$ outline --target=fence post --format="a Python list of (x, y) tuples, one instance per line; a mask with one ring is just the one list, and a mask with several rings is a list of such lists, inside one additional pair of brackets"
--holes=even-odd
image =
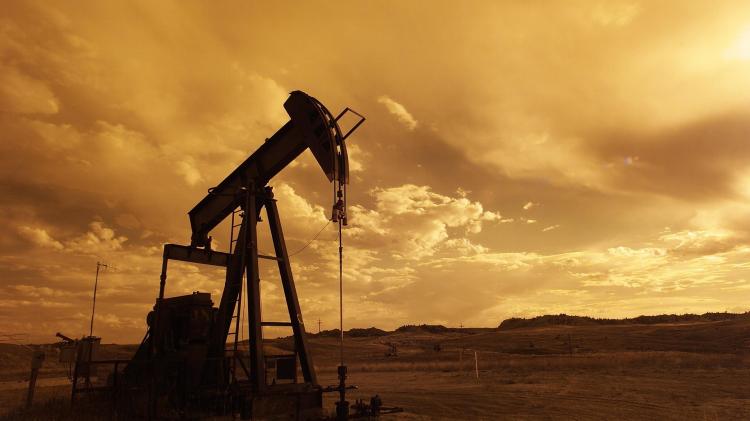
[(478, 362), (478, 352), (476, 351), (474, 351), (475, 366), (475, 370), (476, 378), (479, 379)]
[(75, 397), (77, 392), (78, 374), (79, 370), (79, 361), (77, 357), (78, 354), (76, 350), (74, 365), (72, 384), (71, 395), (71, 407), (72, 407), (75, 401)]
[(118, 389), (118, 365), (119, 361), (115, 361), (114, 365), (113, 382), (112, 386), (113, 398), (113, 414), (116, 418), (117, 409)]
[(35, 386), (38, 374), (39, 369), (40, 369), (45, 358), (45, 355), (43, 351), (35, 351), (32, 357), (31, 368), (31, 372), (29, 382), (27, 398), (26, 407), (29, 408), (31, 407), (35, 390)]

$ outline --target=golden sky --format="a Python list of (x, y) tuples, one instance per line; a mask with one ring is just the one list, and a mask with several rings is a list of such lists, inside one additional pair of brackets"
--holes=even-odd
[[(157, 293), (162, 243), (190, 243), (187, 211), (288, 119), (282, 105), (290, 91), (300, 89), (318, 98), (335, 113), (347, 105), (366, 115), (368, 120), (352, 138), (351, 224), (345, 235), (346, 326), (391, 328), (410, 323), (495, 326), (504, 318), (562, 312), (602, 317), (750, 309), (750, 2), (644, 2), (607, 0), (555, 2), (189, 2), (7, 2), (0, 18), (0, 208), (4, 230), (0, 240), (0, 333), (28, 333), (30, 340), (51, 341), (56, 330), (73, 336), (87, 333), (96, 261), (116, 266), (101, 275), (95, 332), (107, 342), (138, 342)], [(308, 153), (273, 181), (290, 250), (300, 249), (326, 222), (331, 186)], [(292, 260), (302, 307), (309, 330), (320, 317), (325, 329), (338, 325), (336, 230), (330, 225), (318, 240)], [(209, 291), (217, 303), (224, 279), (219, 272), (182, 263), (170, 272), (167, 295)], [(282, 293), (268, 264), (262, 275), (265, 320), (283, 320)], [(219, 249), (226, 249), (228, 230), (224, 224), (213, 233)], [(272, 250), (264, 233), (260, 250)]]

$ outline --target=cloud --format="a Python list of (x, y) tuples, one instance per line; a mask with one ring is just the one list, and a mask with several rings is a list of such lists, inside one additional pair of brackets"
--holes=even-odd
[(79, 253), (94, 255), (115, 251), (122, 249), (123, 245), (129, 238), (117, 235), (114, 230), (106, 226), (100, 221), (94, 221), (89, 224), (90, 230), (81, 236), (74, 239), (67, 243), (67, 248), (72, 251)]
[(532, 202), (528, 202), (523, 206), (523, 210), (529, 210), (536, 205)]
[[(695, 254), (684, 254), (674, 247), (676, 240), (686, 246), (685, 240), (702, 244), (704, 239), (714, 237), (719, 233), (680, 233), (675, 237), (660, 235), (654, 237), (650, 247), (616, 246), (603, 250), (585, 250), (555, 254), (527, 253), (499, 253), (491, 250), (467, 255), (433, 259), (429, 265), (434, 275), (429, 282), (433, 286), (457, 273), (469, 274), (484, 272), (494, 272), (496, 281), (484, 281), (484, 293), (489, 295), (493, 291), (502, 297), (503, 305), (487, 306), (481, 313), (481, 318), (492, 314), (524, 313), (537, 314), (561, 312), (579, 312), (592, 313), (591, 305), (597, 302), (620, 306), (626, 301), (640, 303), (635, 307), (624, 306), (617, 312), (618, 316), (640, 314), (650, 305), (660, 305), (660, 312), (683, 312), (690, 308), (699, 308), (704, 312), (720, 303), (719, 299), (703, 298), (697, 301), (692, 297), (710, 294), (718, 288), (726, 292), (747, 289), (747, 278), (750, 268), (745, 261), (750, 254), (750, 248), (736, 238), (731, 242), (736, 246)], [(557, 303), (547, 302), (543, 296), (554, 291), (572, 291), (577, 294), (564, 293), (567, 298)], [(522, 303), (535, 293), (539, 296), (533, 300), (541, 307), (531, 307)], [(602, 314), (613, 314), (604, 310), (593, 310)]]
[(366, 151), (365, 153), (360, 146), (356, 144), (347, 144), (347, 151), (349, 162), (349, 168), (350, 172), (355, 173), (363, 172), (365, 168), (363, 160), (369, 156)]
[(695, 256), (707, 255), (711, 255), (730, 250), (736, 246), (738, 241), (735, 235), (731, 231), (724, 229), (716, 230), (685, 230), (672, 233), (670, 229), (659, 236), (659, 240), (670, 245), (670, 252), (675, 253), (683, 253)]
[(62, 243), (52, 238), (46, 230), (42, 228), (25, 226), (18, 227), (19, 234), (26, 239), (39, 246), (58, 250), (62, 250), (64, 247)]
[(631, 23), (639, 14), (641, 10), (641, 5), (635, 2), (619, 1), (608, 1), (596, 5), (591, 12), (591, 18), (595, 23), (604, 27), (612, 26), (613, 27), (624, 27)]
[(736, 196), (750, 152), (744, 147), (747, 132), (750, 128), (747, 112), (734, 111), (730, 113), (710, 116), (686, 123), (658, 130), (631, 129), (619, 130), (600, 134), (608, 141), (591, 145), (592, 151), (607, 163), (607, 183), (621, 191), (650, 192), (691, 201), (703, 202), (714, 199)]
[(408, 130), (414, 130), (418, 125), (417, 121), (407, 110), (403, 105), (399, 103), (387, 96), (380, 96), (377, 101), (382, 104), (386, 107), (390, 114), (396, 117), (399, 122), (405, 125)]
[(463, 256), (475, 254), (485, 253), (490, 250), (486, 247), (480, 245), (472, 243), (469, 239), (465, 238), (453, 238), (443, 242), (441, 245), (441, 248), (457, 253), (459, 255)]
[(22, 114), (56, 114), (59, 110), (59, 101), (49, 87), (44, 82), (25, 75), (15, 68), (6, 66), (0, 66), (0, 111)]
[(33, 298), (52, 297), (68, 297), (72, 295), (69, 291), (65, 291), (57, 290), (47, 287), (38, 287), (30, 285), (25, 285), (21, 284), (12, 286), (12, 288), (20, 294), (29, 297)]
[(357, 236), (374, 234), (380, 236), (384, 236), (390, 233), (387, 223), (387, 219), (379, 212), (371, 209), (367, 209), (361, 205), (352, 205), (349, 210), (350, 219), (349, 226), (347, 230), (347, 235)]
[(185, 181), (188, 185), (193, 186), (204, 180), (198, 169), (196, 168), (194, 159), (191, 157), (186, 157), (185, 159), (177, 163), (177, 172), (184, 177)]
[(457, 228), (462, 229), (464, 234), (479, 234), (482, 230), (482, 223), (498, 221), (503, 218), (497, 212), (485, 211), (481, 203), (472, 201), (464, 196), (452, 197), (433, 192), (430, 187), (406, 184), (398, 187), (380, 188), (371, 191), (376, 203), (377, 215), (370, 215), (391, 226), (387, 232), (397, 232), (402, 239), (390, 244), (398, 257), (416, 259), (434, 254), (438, 246), (451, 237), (449, 230)]
[[(87, 315), (68, 308), (87, 308), (96, 259), (112, 261), (121, 271), (108, 272), (101, 287), (102, 313), (114, 315), (112, 328), (101, 322), (102, 336), (135, 342), (143, 338), (143, 316), (153, 307), (163, 242), (189, 243), (190, 230), (186, 212), (289, 119), (282, 106), (290, 90), (303, 89), (334, 110), (350, 105), (368, 118), (351, 139), (350, 225), (344, 230), (346, 307), (349, 325), (390, 327), (431, 321), (492, 326), (508, 315), (571, 312), (612, 317), (657, 312), (713, 311), (746, 307), (748, 242), (750, 237), (748, 115), (750, 72), (746, 51), (748, 3), (589, 1), (577, 7), (486, 2), (469, 10), (436, 5), (428, 10), (400, 3), (397, 9), (356, 4), (323, 13), (314, 4), (300, 3), (291, 15), (284, 5), (267, 3), (262, 15), (242, 6), (227, 10), (199, 4), (141, 2), (82, 8), (67, 4), (8, 2), (0, 19), (0, 133), (0, 209), (8, 236), (0, 237), (0, 275), (10, 287), (0, 288), (0, 303), (14, 311), (0, 315), (0, 330), (38, 332), (40, 344), (58, 331), (86, 332)], [(326, 225), (332, 200), (330, 189), (314, 160), (306, 152), (273, 180), (290, 252), (301, 248)], [(335, 226), (327, 226), (309, 247), (291, 259), (305, 315), (333, 326), (338, 314), (338, 246)], [(170, 296), (202, 289), (217, 295), (224, 283), (221, 272), (175, 264), (166, 289)], [(284, 315), (274, 264), (264, 262), (262, 288), (269, 318)], [(229, 230), (226, 221), (212, 233), (223, 248)], [(277, 30), (280, 15), (289, 25), (282, 37), (259, 37)], [(259, 239), (264, 252), (271, 250), (266, 227), (262, 222)], [(540, 23), (539, 12), (555, 17)], [(531, 209), (518, 209), (533, 199)], [(357, 36), (338, 37), (343, 30)]]
[(307, 199), (297, 193), (293, 187), (284, 183), (273, 188), (274, 196), (277, 200), (281, 215), (287, 223), (294, 224), (294, 230), (305, 232), (315, 231), (319, 229), (321, 224), (325, 224), (329, 217), (326, 211), (322, 206), (310, 203)]
[[(422, 266), (424, 258), (428, 256), (438, 260), (474, 256), (489, 252), (488, 248), (470, 238), (480, 233), (485, 224), (492, 225), (503, 220), (499, 213), (485, 210), (481, 204), (464, 195), (451, 196), (433, 192), (430, 186), (406, 185), (376, 188), (369, 192), (374, 202), (372, 207), (357, 204), (350, 206), (350, 225), (344, 229), (344, 276), (348, 300), (360, 310), (350, 318), (366, 323), (367, 315), (377, 314), (385, 323), (397, 323), (396, 317), (408, 315), (408, 311), (401, 308), (401, 300), (390, 300), (391, 294), (399, 294), (429, 276), (429, 271)], [(307, 296), (316, 312), (335, 311), (336, 303), (321, 288), (335, 284), (338, 267), (337, 243), (333, 232), (324, 233), (305, 252), (292, 259), (301, 295)], [(320, 211), (306, 199), (296, 194), (294, 208), (304, 209), (303, 215), (316, 215)], [(391, 312), (380, 312), (383, 302), (390, 302)], [(393, 264), (408, 259), (412, 264)], [(297, 263), (302, 258), (309, 263)], [(293, 231), (303, 230), (300, 226)]]

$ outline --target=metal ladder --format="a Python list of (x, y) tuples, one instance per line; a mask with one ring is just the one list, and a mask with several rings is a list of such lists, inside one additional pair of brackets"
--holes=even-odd
[[(242, 293), (245, 276), (244, 274), (240, 281), (239, 290), (235, 304), (236, 311), (233, 314), (231, 319), (234, 321), (234, 331), (229, 332), (227, 336), (234, 336), (232, 351), (233, 351), (233, 356), (231, 365), (232, 377), (236, 380), (236, 372), (238, 343), (241, 339), (239, 337), (242, 332), (241, 328), (242, 304)], [(231, 255), (236, 247), (236, 243), (238, 242), (238, 238), (235, 237), (237, 228), (242, 226), (244, 218), (240, 209), (235, 209), (231, 215), (230, 239), (229, 248), (229, 254)], [(239, 219), (239, 223), (234, 222)]]

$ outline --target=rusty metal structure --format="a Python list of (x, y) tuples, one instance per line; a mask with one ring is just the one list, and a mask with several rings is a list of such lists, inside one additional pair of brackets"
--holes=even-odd
[[(332, 221), (346, 226), (346, 185), (349, 180), (346, 140), (366, 119), (348, 107), (335, 117), (318, 100), (300, 91), (294, 91), (283, 105), (291, 119), (204, 197), (188, 214), (192, 231), (190, 245), (165, 244), (158, 296), (153, 310), (147, 317), (148, 330), (139, 348), (120, 374), (115, 369), (117, 397), (120, 404), (129, 408), (146, 407), (139, 415), (145, 418), (238, 412), (245, 418), (289, 415), (291, 419), (318, 419), (323, 417), (322, 396), (324, 389), (318, 383), (282, 228), (281, 220), (272, 189), (267, 183), (308, 148), (334, 188)], [(217, 306), (212, 302), (210, 294), (197, 292), (186, 296), (167, 297), (169, 261), (180, 261), (225, 268), (224, 288)], [(262, 318), (259, 270), (259, 259), (276, 261), (290, 321), (267, 321)], [(294, 352), (286, 355), (269, 355), (263, 349), (263, 328), (267, 326), (289, 326), (293, 332)], [(231, 216), (232, 233), (229, 252), (212, 250), (211, 231)], [(273, 243), (274, 256), (258, 253), (258, 226), (264, 208)], [(248, 351), (238, 344), (238, 332), (245, 327), (240, 324), (243, 299), (247, 310)], [(342, 132), (338, 121), (350, 111), (359, 118), (347, 133)], [(343, 377), (339, 386), (325, 391), (339, 391), (343, 402), (346, 386)], [(297, 378), (298, 367), (303, 377)]]

